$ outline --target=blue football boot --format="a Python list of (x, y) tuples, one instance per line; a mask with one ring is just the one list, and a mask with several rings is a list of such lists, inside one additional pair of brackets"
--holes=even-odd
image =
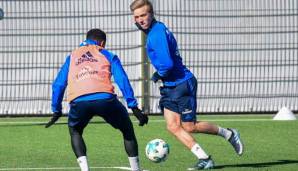
[(199, 160), (194, 167), (194, 168), (199, 170), (208, 169), (212, 169), (214, 166), (214, 162), (211, 158), (211, 156), (210, 156), (206, 159), (199, 159)]
[(228, 131), (229, 129), (232, 133), (232, 134), (228, 141), (230, 142), (233, 147), (235, 151), (238, 155), (242, 155), (243, 153), (243, 144), (240, 138), (240, 133), (235, 129), (228, 128)]

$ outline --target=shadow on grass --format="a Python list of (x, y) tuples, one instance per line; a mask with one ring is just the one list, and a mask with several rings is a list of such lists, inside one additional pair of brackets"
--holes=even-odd
[(271, 162), (255, 163), (242, 164), (228, 165), (219, 165), (214, 167), (214, 169), (232, 168), (239, 168), (237, 167), (242, 168), (240, 167), (247, 168), (262, 168), (278, 165), (296, 164), (298, 164), (298, 160), (277, 160), (279, 161)]

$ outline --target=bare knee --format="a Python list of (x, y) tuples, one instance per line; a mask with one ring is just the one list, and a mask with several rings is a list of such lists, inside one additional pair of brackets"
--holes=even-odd
[(184, 124), (182, 125), (184, 130), (190, 133), (195, 133), (196, 131), (195, 124), (191, 123), (186, 123), (188, 124)]
[(174, 134), (178, 132), (181, 128), (181, 126), (176, 124), (169, 124), (167, 125), (167, 129), (170, 133)]

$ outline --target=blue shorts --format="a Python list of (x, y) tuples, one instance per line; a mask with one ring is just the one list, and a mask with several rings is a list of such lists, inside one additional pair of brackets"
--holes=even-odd
[(119, 100), (115, 97), (108, 99), (101, 99), (88, 101), (72, 102), (70, 104), (70, 109), (68, 119), (68, 125), (71, 127), (76, 127), (82, 129), (84, 129), (95, 114), (96, 115), (102, 117), (105, 121), (117, 129), (120, 129), (130, 127), (127, 125), (132, 125), (128, 122), (131, 122), (128, 113), (126, 109)]
[(197, 81), (195, 77), (193, 77), (176, 86), (170, 87), (166, 86), (160, 87), (160, 92), (161, 96), (160, 100), (159, 105), (163, 113), (164, 108), (168, 109), (181, 115), (181, 121), (184, 122), (195, 122), (196, 120), (196, 112), (197, 104), (196, 100), (197, 86)]

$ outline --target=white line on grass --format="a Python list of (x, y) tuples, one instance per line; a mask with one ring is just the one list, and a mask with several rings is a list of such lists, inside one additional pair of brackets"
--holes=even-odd
[[(249, 121), (247, 122), (256, 121), (274, 121), (273, 119), (267, 118), (269, 119), (261, 118), (259, 119), (203, 119), (200, 121), (210, 121), (217, 122), (215, 121), (225, 122), (229, 122), (238, 121), (236, 122), (242, 121), (244, 122)], [(2, 121), (1, 123), (0, 121), (0, 125), (11, 125), (9, 124), (13, 125), (16, 124), (14, 125), (23, 124), (46, 124), (46, 122), (33, 121), (29, 122), (31, 121), (13, 121), (5, 122), (7, 121)], [(149, 120), (149, 122), (164, 122), (166, 121), (162, 119), (160, 120)], [(68, 122), (56, 122), (61, 124), (62, 123), (66, 124)], [(131, 122), (139, 122), (134, 120), (134, 121)]]
[[(241, 121), (245, 121), (243, 122), (248, 121), (274, 121), (271, 119), (197, 119), (200, 121), (220, 121), (229, 122), (238, 121), (236, 122)], [(149, 122), (165, 122), (165, 120), (149, 120)], [(135, 121), (133, 122), (137, 122), (139, 121)]]
[[(71, 170), (75, 169), (77, 170), (80, 168), (76, 167), (50, 167), (46, 168), (0, 168), (0, 171), (8, 171), (23, 170)], [(129, 167), (90, 167), (90, 169), (114, 169), (127, 170), (131, 170), (131, 168)]]
[[(0, 125), (4, 125), (15, 124), (45, 124), (48, 122), (44, 122), (30, 121), (13, 121), (5, 122), (7, 121), (2, 121), (1, 123), (0, 121)], [(59, 123), (64, 123), (62, 122), (56, 122)]]

